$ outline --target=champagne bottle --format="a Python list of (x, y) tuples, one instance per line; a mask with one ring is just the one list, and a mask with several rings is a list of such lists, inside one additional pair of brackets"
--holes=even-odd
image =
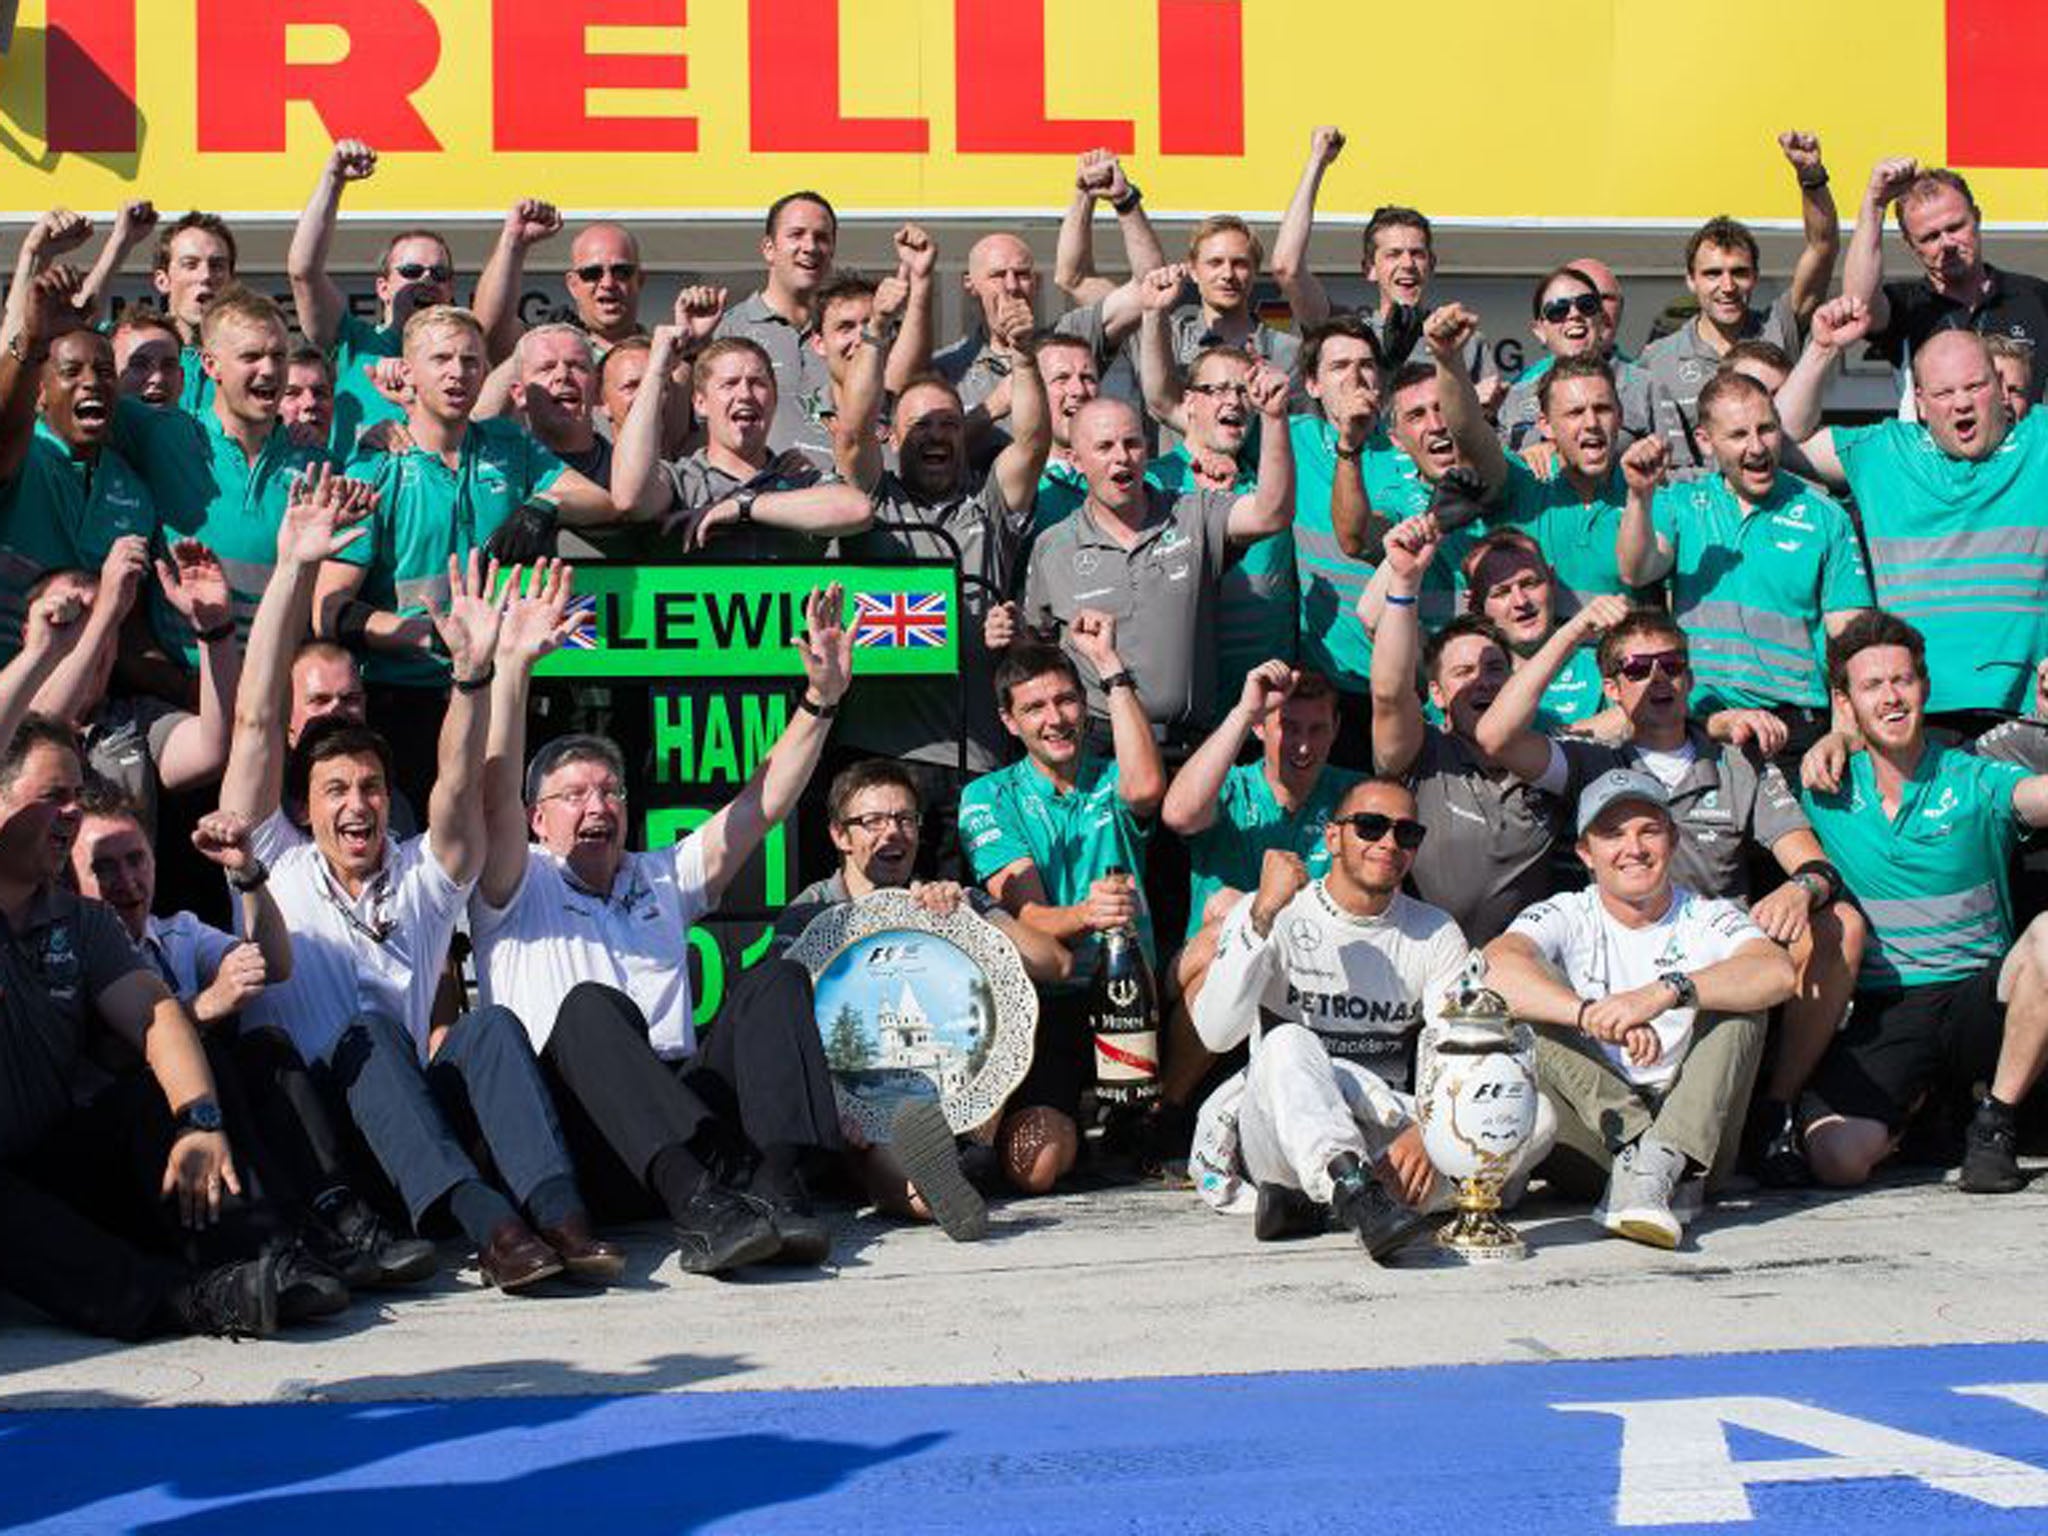
[[(1145, 1105), (1157, 1100), (1160, 1094), (1157, 988), (1134, 924), (1127, 923), (1102, 934), (1101, 957), (1089, 1002), (1088, 1015), (1094, 1042), (1097, 1101), (1108, 1106)], [(1128, 877), (1129, 872), (1118, 866), (1107, 871), (1113, 877)]]

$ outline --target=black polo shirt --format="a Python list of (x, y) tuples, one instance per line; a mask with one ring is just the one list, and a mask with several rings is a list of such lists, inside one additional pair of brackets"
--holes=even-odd
[(1984, 303), (1974, 308), (1935, 292), (1923, 278), (1886, 282), (1883, 291), (1891, 309), (1887, 327), (1868, 338), (1872, 353), (1903, 369), (1920, 346), (1933, 335), (1946, 330), (1973, 330), (1981, 334), (2001, 334), (2032, 344), (2035, 354), (2031, 391), (2033, 401), (2041, 402), (2048, 379), (2048, 282), (2030, 275), (2001, 270), (1986, 264), (1991, 293)]

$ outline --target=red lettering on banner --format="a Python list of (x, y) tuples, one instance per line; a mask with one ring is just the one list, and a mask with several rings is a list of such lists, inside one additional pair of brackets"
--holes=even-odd
[[(297, 99), (311, 102), (332, 138), (360, 137), (383, 151), (436, 151), (442, 146), (408, 99), (432, 76), (440, 60), (440, 34), (432, 14), (417, 0), (199, 0), (197, 15), (197, 148), (202, 152), (278, 152), (286, 147), (286, 103)], [(348, 52), (338, 63), (292, 65), (285, 60), (288, 28), (323, 25), (339, 28), (348, 35)]]
[(839, 23), (839, 0), (750, 0), (749, 70), (752, 149), (757, 152), (925, 153), (929, 143), (929, 125), (923, 118), (848, 118), (841, 114)]
[(47, 47), (45, 68), (46, 142), (49, 150), (91, 153), (132, 153), (138, 149), (135, 99), (136, 37), (133, 0), (50, 0), (46, 16)]
[(1242, 20), (1240, 0), (1158, 0), (1160, 133), (1160, 153), (1175, 155), (1242, 155), (1245, 149)]
[(687, 153), (697, 150), (697, 120), (687, 116), (590, 116), (585, 95), (592, 88), (680, 90), (688, 85), (688, 58), (683, 55), (592, 54), (588, 49), (585, 29), (592, 26), (676, 28), (687, 22), (687, 0), (495, 0), (493, 58), (494, 145), (498, 151), (535, 152), (589, 151)]
[(1046, 54), (1044, 0), (955, 0), (957, 149), (973, 153), (1078, 153), (1097, 146), (1128, 154), (1135, 144), (1131, 120), (1047, 119), (1045, 102)]
[(2048, 166), (2048, 115), (2040, 111), (2037, 94), (2042, 64), (2048, 61), (2048, 11), (2035, 0), (1948, 0), (1946, 11), (1947, 159), (1964, 166), (2026, 168)]

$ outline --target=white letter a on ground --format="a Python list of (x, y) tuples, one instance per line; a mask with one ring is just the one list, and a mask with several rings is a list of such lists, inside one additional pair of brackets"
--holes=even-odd
[[(2048, 1507), (2048, 1473), (2026, 1464), (1782, 1398), (1739, 1396), (1601, 1403), (1553, 1404), (1561, 1412), (1614, 1414), (1624, 1420), (1616, 1517), (1618, 1526), (1748, 1522), (1752, 1517), (1748, 1485), (1903, 1477), (1998, 1508)], [(1792, 1459), (1735, 1461), (1730, 1456), (1723, 1425), (1734, 1425), (1810, 1447), (1826, 1454)]]

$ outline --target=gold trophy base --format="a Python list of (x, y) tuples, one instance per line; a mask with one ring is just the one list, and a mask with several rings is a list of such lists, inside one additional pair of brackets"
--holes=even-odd
[(1435, 1241), (1441, 1254), (1465, 1263), (1483, 1263), (1527, 1258), (1529, 1249), (1512, 1226), (1499, 1216), (1500, 1203), (1497, 1185), (1476, 1177), (1460, 1181), (1456, 1216), (1441, 1227)]

